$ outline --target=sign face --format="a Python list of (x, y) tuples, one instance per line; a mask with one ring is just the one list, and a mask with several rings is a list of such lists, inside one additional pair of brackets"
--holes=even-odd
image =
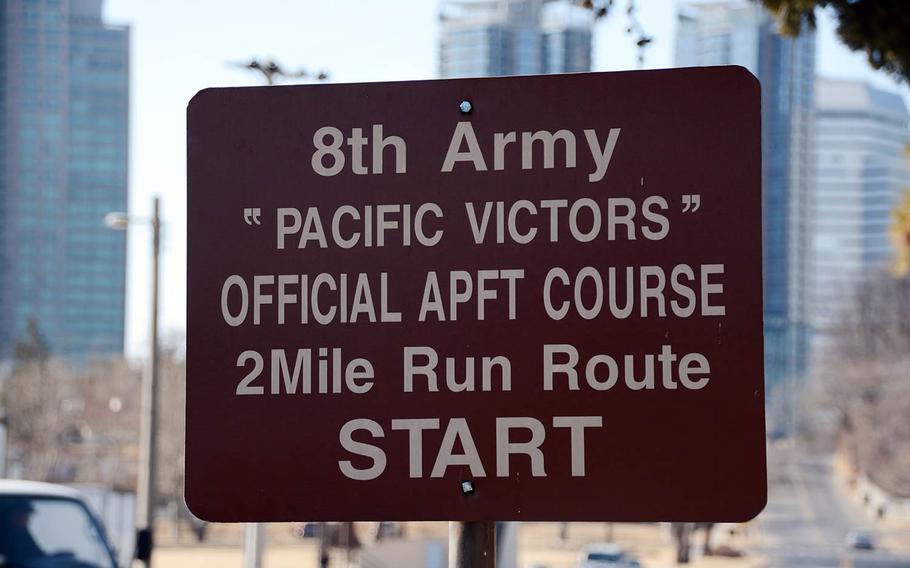
[(212, 89), (198, 93), (188, 107), (188, 325), (186, 498), (195, 515), (214, 521), (368, 520), (482, 520), (741, 521), (758, 514), (766, 500), (762, 325), (759, 84), (741, 67), (369, 84)]

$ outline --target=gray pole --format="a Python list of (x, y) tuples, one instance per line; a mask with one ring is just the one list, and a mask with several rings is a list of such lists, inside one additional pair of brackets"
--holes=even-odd
[(495, 535), (495, 522), (449, 522), (449, 557), (448, 568), (495, 568), (496, 564)]
[(153, 231), (152, 279), (150, 325), (150, 358), (147, 370), (143, 377), (141, 394), (140, 459), (138, 474), (137, 509), (137, 528), (140, 533), (146, 532), (148, 550), (148, 558), (145, 562), (147, 567), (151, 565), (151, 551), (154, 546), (153, 531), (156, 485), (157, 452), (158, 394), (159, 351), (158, 346), (158, 300), (160, 232), (159, 198), (155, 197), (153, 203), (152, 227)]
[(243, 568), (261, 568), (262, 564), (263, 548), (263, 526), (259, 523), (247, 523), (245, 528)]

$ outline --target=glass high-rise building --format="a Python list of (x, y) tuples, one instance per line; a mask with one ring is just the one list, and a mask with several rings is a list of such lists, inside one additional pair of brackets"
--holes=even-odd
[(123, 352), (126, 242), (124, 233), (107, 229), (102, 222), (106, 212), (127, 210), (129, 63), (129, 29), (102, 22), (102, 0), (0, 0), (0, 359), (8, 358), (17, 339), (23, 336), (29, 321), (34, 319), (54, 354), (77, 360)]
[(517, 75), (591, 71), (592, 19), (589, 9), (583, 9), (566, 0), (443, 0), (441, 8), (440, 76), (444, 78), (459, 77)]
[(812, 223), (811, 290), (809, 296), (809, 310), (813, 331), (813, 357), (822, 358), (830, 347), (844, 311), (850, 309), (857, 287), (872, 274), (887, 268), (893, 251), (888, 232), (892, 211), (904, 188), (910, 187), (910, 175), (904, 152), (910, 139), (908, 110), (900, 95), (883, 91), (863, 81), (819, 79), (816, 84), (817, 148), (817, 183), (812, 204)]
[(675, 63), (680, 66), (737, 64), (749, 69), (760, 81), (762, 93), (762, 172), (765, 364), (766, 383), (769, 391), (801, 379), (807, 372), (810, 331), (807, 309), (809, 282), (808, 263), (810, 243), (809, 207), (814, 185), (814, 114), (815, 34), (807, 29), (797, 38), (782, 37), (774, 20), (759, 3), (742, 0), (728, 0), (685, 5), (679, 9)]

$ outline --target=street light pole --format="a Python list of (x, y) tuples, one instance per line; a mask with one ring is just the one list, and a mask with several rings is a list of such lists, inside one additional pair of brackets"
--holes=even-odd
[(153, 201), (152, 232), (152, 258), (150, 331), (149, 329), (150, 354), (148, 366), (143, 376), (141, 397), (140, 458), (138, 474), (137, 515), (138, 541), (143, 553), (139, 557), (146, 566), (151, 566), (151, 557), (154, 544), (154, 515), (156, 499), (157, 441), (158, 422), (159, 376), (158, 319), (159, 284), (160, 223), (160, 200), (156, 196)]
[(147, 567), (151, 565), (151, 558), (153, 547), (154, 514), (156, 499), (156, 484), (159, 382), (159, 343), (158, 339), (160, 228), (160, 199), (156, 196), (153, 200), (153, 214), (151, 219), (132, 219), (124, 212), (110, 212), (104, 218), (104, 222), (109, 228), (117, 230), (126, 230), (131, 222), (150, 222), (152, 229), (152, 261), (150, 313), (150, 350), (148, 366), (143, 374), (141, 388), (140, 452), (139, 459), (136, 516), (137, 535), (135, 557)]

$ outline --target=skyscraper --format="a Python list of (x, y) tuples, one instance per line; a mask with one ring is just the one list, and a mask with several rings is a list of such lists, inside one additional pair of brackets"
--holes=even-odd
[(23, 335), (30, 320), (35, 320), (55, 355), (76, 359), (122, 353), (125, 303), (125, 234), (109, 230), (102, 223), (106, 212), (126, 210), (127, 196), (129, 57), (129, 29), (105, 24), (101, 18), (102, 0), (3, 0), (0, 4), (0, 360), (9, 356), (15, 341)]
[(444, 0), (441, 7), (440, 77), (456, 77), (515, 75), (590, 71), (591, 63), (592, 16), (590, 12), (563, 0)]
[(813, 356), (823, 357), (844, 310), (849, 308), (858, 285), (869, 275), (886, 267), (891, 257), (892, 249), (888, 234), (891, 212), (904, 188), (910, 187), (910, 176), (904, 152), (908, 141), (908, 110), (900, 96), (876, 88), (862, 81), (819, 79), (816, 86), (817, 146), (817, 183), (812, 204), (812, 254), (810, 259), (811, 289), (809, 296), (809, 310), (813, 331)]
[(813, 145), (813, 104), (815, 45), (815, 35), (807, 29), (795, 39), (781, 36), (773, 19), (760, 4), (741, 0), (729, 0), (686, 5), (679, 10), (676, 63), (680, 66), (737, 64), (746, 67), (759, 79), (762, 87), (763, 221), (765, 358), (766, 382), (770, 392), (782, 384), (798, 380), (806, 373), (809, 336), (807, 307), (808, 279), (807, 265), (810, 242), (808, 212), (814, 182)]
[(542, 41), (543, 43), (541, 72), (549, 74), (553, 73), (586, 72), (591, 70), (592, 56), (592, 17), (590, 12), (579, 8), (571, 2), (546, 2), (543, 7), (541, 22)]

